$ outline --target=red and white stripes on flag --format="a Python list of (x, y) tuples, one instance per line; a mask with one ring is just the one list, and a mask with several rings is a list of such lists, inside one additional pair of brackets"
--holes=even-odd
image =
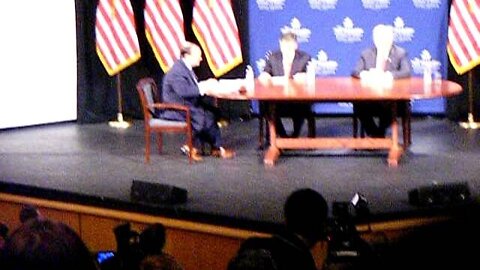
[(140, 58), (140, 49), (135, 27), (134, 15), (131, 3), (127, 0), (99, 0), (96, 12), (96, 22), (95, 26), (96, 40), (96, 49), (100, 59), (109, 75), (113, 76), (136, 61)]
[(237, 25), (234, 16), (230, 0), (196, 0), (194, 4), (192, 26), (194, 33), (203, 49), (208, 63), (214, 75), (218, 77), (224, 74), (232, 69), (243, 61)]
[(470, 70), (480, 63), (480, 0), (453, 0), (451, 5), (450, 14), (450, 18), (448, 30), (448, 43), (447, 47), (450, 60), (457, 73), (462, 74)]
[(185, 41), (184, 28), (184, 23), (182, 11), (178, 0), (146, 0), (144, 12), (145, 22), (145, 28), (146, 36), (151, 46), (156, 58), (164, 72), (167, 72), (173, 64), (180, 56), (180, 48)]

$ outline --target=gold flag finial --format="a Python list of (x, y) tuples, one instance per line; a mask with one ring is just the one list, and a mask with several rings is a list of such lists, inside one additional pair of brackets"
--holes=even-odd
[(116, 10), (115, 5), (117, 4), (118, 0), (110, 0), (110, 5), (109, 5), (111, 18), (113, 19), (116, 15)]

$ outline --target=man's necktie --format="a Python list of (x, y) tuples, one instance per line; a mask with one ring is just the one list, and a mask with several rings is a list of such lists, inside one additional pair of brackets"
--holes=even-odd
[(193, 70), (190, 70), (191, 75), (193, 79), (196, 83), (198, 83), (198, 79), (196, 75)]
[(387, 65), (388, 57), (384, 57), (380, 56), (377, 55), (376, 64), (376, 68), (381, 70), (383, 71), (387, 71)]
[(284, 76), (289, 77), (290, 77), (292, 63), (291, 62), (289, 63), (285, 63), (284, 61), (283, 65), (284, 71)]

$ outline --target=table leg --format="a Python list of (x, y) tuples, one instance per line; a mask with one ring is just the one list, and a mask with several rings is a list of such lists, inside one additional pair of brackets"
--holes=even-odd
[(264, 157), (264, 164), (266, 165), (273, 166), (278, 159), (280, 154), (280, 150), (277, 146), (276, 139), (275, 114), (275, 104), (273, 103), (269, 103), (268, 106), (267, 120), (270, 136), (270, 145), (267, 150)]
[(265, 154), (264, 159), (264, 164), (266, 165), (273, 166), (278, 159), (280, 154), (280, 150), (276, 147), (272, 146), (270, 146)]
[(399, 130), (397, 118), (397, 102), (393, 101), (391, 106), (392, 112), (392, 122), (391, 126), (392, 140), (392, 144), (389, 151), (388, 158), (388, 165), (391, 167), (396, 167), (398, 166), (398, 162), (401, 157), (403, 150), (401, 146), (399, 145), (398, 140), (398, 132)]

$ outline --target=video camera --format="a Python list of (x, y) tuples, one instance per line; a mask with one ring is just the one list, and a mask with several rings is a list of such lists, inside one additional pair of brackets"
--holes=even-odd
[(328, 224), (327, 233), (327, 237), (329, 245), (328, 249), (328, 253), (326, 261), (326, 265), (356, 265), (363, 264), (371, 259), (374, 253), (372, 248), (366, 241), (361, 238), (359, 233), (356, 228), (356, 221), (368, 219), (369, 213), (367, 202), (365, 198), (360, 193), (356, 193), (350, 202), (333, 202), (332, 207), (332, 218)]

